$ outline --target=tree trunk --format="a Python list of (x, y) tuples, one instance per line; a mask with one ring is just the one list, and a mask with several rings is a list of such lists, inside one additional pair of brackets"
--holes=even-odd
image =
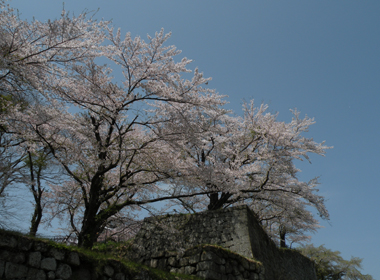
[(91, 228), (91, 227), (80, 231), (79, 235), (78, 236), (78, 247), (81, 247), (89, 249), (93, 247), (94, 243), (96, 243), (97, 239), (99, 235), (98, 229), (95, 227)]
[(29, 235), (34, 236), (36, 236), (37, 231), (42, 218), (42, 208), (40, 203), (36, 203), (35, 206), (33, 215), (31, 221), (31, 225), (29, 233)]
[(219, 198), (217, 191), (216, 193), (209, 194), (210, 201), (208, 206), (208, 210), (215, 210), (222, 209), (225, 204), (226, 204), (228, 200), (232, 195), (232, 194), (223, 192)]
[(286, 243), (286, 231), (284, 230), (280, 230), (280, 248), (287, 248)]
[(30, 168), (30, 173), (31, 181), (33, 182), (31, 186), (31, 191), (32, 191), (35, 203), (34, 208), (34, 212), (31, 221), (31, 226), (29, 231), (29, 235), (34, 236), (36, 236), (37, 231), (42, 218), (43, 210), (42, 201), (41, 203), (42, 195), (44, 191), (41, 185), (41, 176), (43, 168), (42, 165), (37, 164), (36, 179), (37, 186), (35, 186), (34, 181), (35, 181), (34, 174), (35, 173), (34, 169), (34, 165), (31, 153), (29, 152), (28, 152)]

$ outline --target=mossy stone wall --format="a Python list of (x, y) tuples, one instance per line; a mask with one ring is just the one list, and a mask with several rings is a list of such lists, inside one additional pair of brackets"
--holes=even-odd
[(299, 253), (291, 250), (280, 250), (268, 236), (257, 221), (254, 216), (253, 212), (246, 206), (238, 206), (221, 210), (211, 211), (185, 215), (181, 214), (146, 218), (134, 241), (131, 256), (140, 262), (148, 264), (153, 260), (163, 257), (169, 252), (180, 252), (194, 247), (201, 244), (213, 244), (232, 251), (240, 255), (250, 259), (255, 259), (261, 262), (265, 269), (265, 279), (270, 280), (316, 280), (315, 270), (313, 262)]

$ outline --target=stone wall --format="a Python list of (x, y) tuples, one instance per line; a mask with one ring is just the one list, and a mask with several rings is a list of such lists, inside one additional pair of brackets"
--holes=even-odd
[[(171, 272), (189, 274), (209, 280), (316, 280), (314, 265), (310, 260), (295, 251), (278, 249), (261, 227), (248, 207), (241, 206), (217, 211), (210, 211), (189, 215), (177, 215), (146, 218), (130, 249), (125, 252), (127, 257), (143, 264)], [(39, 280), (57, 279), (104, 280), (144, 280), (163, 279), (152, 275), (154, 271), (141, 266), (133, 270), (116, 260), (96, 259), (56, 244), (0, 231), (0, 279)]]
[[(235, 252), (247, 258), (255, 259), (261, 262), (265, 269), (265, 279), (270, 280), (316, 280), (314, 265), (309, 259), (294, 251), (288, 250), (280, 250), (268, 236), (258, 223), (250, 209), (245, 205), (221, 210), (204, 212), (195, 214), (184, 215), (182, 214), (176, 215), (146, 218), (141, 229), (136, 236), (132, 250), (131, 256), (140, 262), (148, 264), (154, 263), (161, 256), (166, 258), (165, 252), (179, 252), (201, 244), (214, 244)], [(162, 269), (171, 270), (170, 266), (163, 260)]]
[[(0, 279), (25, 280), (44, 280), (57, 279), (64, 280), (68, 279), (77, 280), (146, 280), (169, 279), (165, 277), (159, 277), (150, 269), (145, 268), (141, 266), (133, 269), (116, 260), (108, 259), (105, 258), (100, 260), (90, 257), (88, 255), (67, 249), (60, 245), (13, 234), (11, 233), (0, 231)], [(175, 279), (182, 279), (180, 276)]]
[(149, 260), (144, 261), (146, 265), (175, 273), (192, 275), (209, 280), (264, 280), (264, 267), (260, 262), (246, 258), (240, 255), (214, 245), (200, 245), (187, 250), (182, 254), (175, 251), (162, 251), (157, 253)]

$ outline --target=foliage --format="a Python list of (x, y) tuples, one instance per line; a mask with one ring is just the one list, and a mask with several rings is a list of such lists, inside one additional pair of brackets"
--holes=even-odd
[[(255, 107), (253, 101), (243, 105), (243, 117), (234, 116), (222, 106), (227, 102), (216, 91), (207, 87), (209, 80), (197, 68), (189, 70), (190, 58), (177, 59), (181, 52), (174, 46), (165, 46), (171, 35), (162, 30), (144, 40), (114, 29), (109, 22), (95, 21), (85, 13), (75, 17), (63, 10), (60, 18), (44, 23), (36, 20), (24, 21), (5, 2), (1, 1), (0, 24), (0, 106), (2, 134), (8, 142), (2, 146), (4, 158), (15, 155), (15, 160), (5, 161), (7, 169), (0, 170), (0, 176), (6, 175), (14, 181), (16, 177), (11, 168), (19, 167), (20, 159), (31, 156), (28, 164), (30, 175), (29, 185), (37, 203), (43, 194), (50, 219), (61, 218), (68, 227), (68, 234), (77, 234), (79, 245), (90, 248), (104, 232), (106, 228), (112, 228), (126, 220), (133, 221), (141, 209), (155, 202), (177, 200), (187, 211), (212, 210), (246, 202), (256, 213), (258, 218), (275, 237), (279, 230), (294, 242), (305, 239), (304, 232), (317, 229), (317, 223), (306, 207), (315, 207), (322, 218), (329, 219), (323, 198), (316, 194), (317, 179), (302, 183), (297, 177), (296, 160), (309, 159), (309, 153), (324, 155), (327, 146), (303, 135), (315, 121), (307, 117), (301, 118), (299, 112), (293, 111), (294, 118), (288, 123), (277, 121), (277, 116), (266, 112), (268, 106)], [(45, 180), (45, 186), (35, 187), (34, 176), (46, 171), (44, 160), (39, 161), (37, 156), (42, 150), (50, 157), (47, 163), (55, 163), (62, 171), (59, 183)], [(112, 72), (123, 74), (121, 81), (114, 78)], [(99, 61), (107, 63), (100, 66)], [(13, 104), (4, 109), (6, 104)]]
[(347, 280), (349, 279), (354, 280), (373, 280), (372, 276), (368, 275), (365, 275), (360, 272), (362, 259), (352, 256), (350, 260), (346, 260), (342, 258), (339, 251), (333, 251), (326, 248), (322, 245), (318, 247), (314, 247), (313, 245), (306, 245), (299, 248), (300, 252), (307, 257), (314, 261), (316, 267), (316, 271), (318, 279), (323, 280), (340, 280), (338, 279)]
[(287, 236), (291, 242), (298, 242), (308, 239), (304, 232), (315, 231), (318, 227), (318, 223), (308, 209), (309, 206), (316, 208), (320, 216), (326, 219), (330, 218), (324, 204), (324, 198), (317, 194), (318, 178), (313, 179), (308, 182), (303, 182), (297, 179), (298, 170), (294, 164), (295, 160), (309, 159), (309, 153), (324, 155), (325, 150), (329, 148), (322, 143), (317, 143), (303, 135), (315, 121), (307, 117), (301, 119), (299, 112), (293, 110), (294, 118), (290, 123), (286, 123), (277, 121), (277, 116), (266, 112), (268, 106), (262, 105), (256, 109), (252, 101), (243, 107), (244, 117), (232, 117), (228, 115), (220, 115), (212, 123), (206, 118), (195, 117), (194, 123), (199, 123), (207, 131), (193, 141), (187, 141), (177, 150), (182, 153), (184, 161), (190, 166), (186, 169), (186, 175), (172, 180), (172, 192), (177, 194), (193, 192), (196, 187), (199, 191), (210, 192), (203, 196), (177, 199), (185, 210), (194, 212), (206, 209), (212, 210), (243, 203), (248, 204), (273, 238), (277, 240), (281, 228), (286, 230)]

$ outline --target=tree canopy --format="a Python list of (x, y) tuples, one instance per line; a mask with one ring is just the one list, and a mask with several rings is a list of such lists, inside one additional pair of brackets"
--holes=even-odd
[(371, 280), (374, 278), (369, 275), (365, 275), (360, 272), (362, 259), (352, 256), (350, 260), (346, 260), (342, 258), (339, 251), (333, 251), (324, 247), (324, 245), (317, 247), (312, 246), (314, 245), (308, 245), (298, 248), (302, 254), (311, 259), (315, 263), (317, 276), (319, 280)]
[[(13, 182), (29, 185), (37, 204), (42, 200), (49, 216), (63, 219), (69, 226), (69, 234), (77, 234), (79, 246), (91, 247), (108, 224), (121, 214), (131, 219), (131, 212), (154, 202), (167, 201), (180, 204), (184, 211), (212, 210), (242, 203), (248, 204), (274, 239), (295, 242), (306, 239), (305, 232), (314, 230), (319, 226), (307, 207), (314, 207), (322, 218), (330, 218), (322, 196), (317, 195), (317, 178), (304, 183), (297, 178), (296, 160), (309, 160), (309, 154), (324, 155), (328, 147), (304, 135), (315, 120), (308, 117), (302, 118), (297, 110), (293, 110), (293, 118), (289, 123), (277, 121), (277, 115), (268, 113), (266, 104), (255, 108), (253, 100), (243, 105), (242, 116), (237, 116), (225, 108), (226, 98), (207, 86), (209, 80), (197, 68), (189, 70), (190, 58), (178, 58), (181, 52), (174, 46), (165, 45), (171, 36), (162, 30), (144, 40), (139, 37), (132, 38), (129, 32), (123, 35), (108, 22), (97, 21), (85, 13), (75, 17), (64, 11), (59, 19), (46, 22), (21, 20), (13, 10), (2, 0), (0, 18), (0, 44), (1, 148), (1, 193)], [(58, 180), (47, 180), (40, 176), (47, 164), (62, 172)], [(27, 181), (17, 180), (26, 167), (31, 176)], [(114, 79), (113, 73), (122, 74), (122, 79)], [(50, 155), (40, 162), (38, 155)]]

